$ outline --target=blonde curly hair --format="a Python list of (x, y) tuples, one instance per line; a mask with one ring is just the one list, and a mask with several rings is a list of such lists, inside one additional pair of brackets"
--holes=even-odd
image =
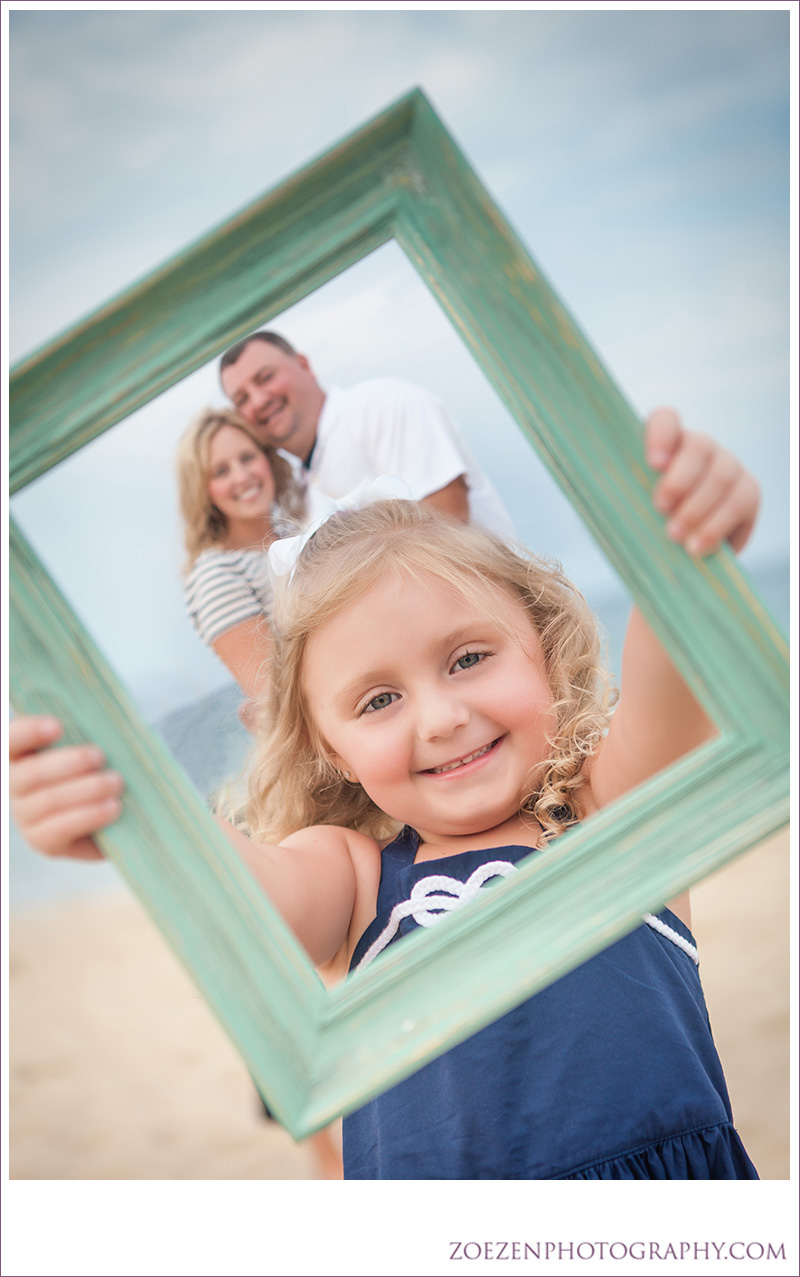
[(301, 524), (305, 517), (304, 496), (294, 477), (290, 463), (272, 447), (260, 441), (248, 423), (233, 410), (208, 408), (194, 419), (180, 439), (176, 459), (176, 470), (180, 508), (184, 526), (185, 573), (189, 572), (201, 551), (223, 543), (227, 529), (227, 518), (211, 501), (208, 490), (208, 459), (211, 442), (220, 429), (230, 425), (248, 436), (269, 461), (275, 484), (275, 514), (290, 527)]
[(400, 826), (377, 807), (361, 787), (343, 778), (328, 759), (303, 691), (303, 657), (309, 636), (351, 603), (363, 597), (390, 574), (433, 577), (484, 605), (486, 583), (515, 593), (522, 602), (541, 643), (556, 716), (549, 759), (531, 763), (532, 789), (521, 804), (521, 812), (539, 823), (547, 837), (555, 836), (579, 819), (577, 796), (587, 759), (592, 756), (607, 728), (615, 695), (602, 665), (597, 622), (585, 601), (557, 564), (515, 549), (476, 526), (459, 523), (413, 501), (382, 501), (357, 511), (338, 512), (323, 524), (303, 549), (290, 584), (276, 591), (274, 621), (274, 667), (242, 821), (255, 840), (274, 842), (312, 824), (334, 824), (358, 830), (382, 842), (396, 835)]

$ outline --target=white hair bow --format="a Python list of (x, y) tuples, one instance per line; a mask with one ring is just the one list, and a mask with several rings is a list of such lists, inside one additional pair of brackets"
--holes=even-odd
[(384, 475), (373, 479), (365, 479), (345, 497), (335, 499), (313, 489), (308, 493), (308, 501), (311, 520), (302, 533), (296, 536), (283, 538), (273, 542), (268, 551), (268, 570), (274, 585), (281, 581), (286, 584), (291, 580), (299, 555), (323, 523), (332, 515), (340, 511), (361, 509), (379, 501), (396, 499), (413, 500), (410, 488), (405, 481), (397, 477)]

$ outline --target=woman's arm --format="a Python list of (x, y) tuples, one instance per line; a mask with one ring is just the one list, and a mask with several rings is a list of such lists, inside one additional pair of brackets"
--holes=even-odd
[(262, 615), (248, 619), (225, 631), (212, 641), (211, 647), (230, 672), (249, 701), (255, 701), (266, 686), (269, 678), (270, 637), (269, 626)]
[[(603, 747), (590, 768), (589, 784), (593, 802), (601, 807), (710, 738), (716, 730), (640, 613), (634, 608), (629, 624), (623, 653), (620, 701)], [(684, 431), (677, 415), (662, 409), (648, 420), (645, 443), (648, 463), (661, 474), (653, 493), (654, 504), (667, 518), (667, 534), (696, 556), (712, 552), (726, 539), (736, 550), (743, 548), (753, 528), (759, 504), (759, 489), (754, 479), (733, 456), (707, 437)]]
[(184, 592), (187, 611), (201, 640), (212, 649), (229, 670), (246, 696), (251, 699), (261, 690), (268, 675), (270, 636), (267, 614), (271, 600), (271, 590), (266, 577), (266, 554), (261, 552), (232, 553), (212, 548), (199, 556), (184, 578)]

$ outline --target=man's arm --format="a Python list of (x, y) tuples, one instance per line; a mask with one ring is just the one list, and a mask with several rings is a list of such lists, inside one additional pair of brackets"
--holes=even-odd
[(421, 499), (421, 504), (429, 506), (446, 515), (464, 522), (469, 522), (470, 514), (467, 483), (464, 476), (460, 475), (444, 487)]
[(467, 479), (470, 464), (457, 430), (441, 400), (425, 388), (394, 378), (385, 378), (366, 383), (357, 388), (353, 406), (354, 434), (372, 475), (396, 475), (407, 483), (415, 499), (466, 523), (470, 518), (469, 491)]

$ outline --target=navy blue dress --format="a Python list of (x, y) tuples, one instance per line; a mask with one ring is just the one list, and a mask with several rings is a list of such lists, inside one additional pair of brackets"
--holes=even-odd
[[(619, 941), (345, 1119), (344, 1124), (344, 1175), (355, 1179), (758, 1179), (734, 1126), (725, 1082), (710, 1030), (691, 932), (667, 910)], [(383, 853), (377, 915), (360, 940), (350, 965), (352, 970), (419, 925), (413, 916), (425, 907), (425, 878), (454, 878), (453, 896), (497, 873), (510, 874), (531, 849), (516, 846), (464, 853), (415, 865), (418, 836), (408, 828)], [(446, 888), (439, 880), (430, 886), (440, 897)]]

